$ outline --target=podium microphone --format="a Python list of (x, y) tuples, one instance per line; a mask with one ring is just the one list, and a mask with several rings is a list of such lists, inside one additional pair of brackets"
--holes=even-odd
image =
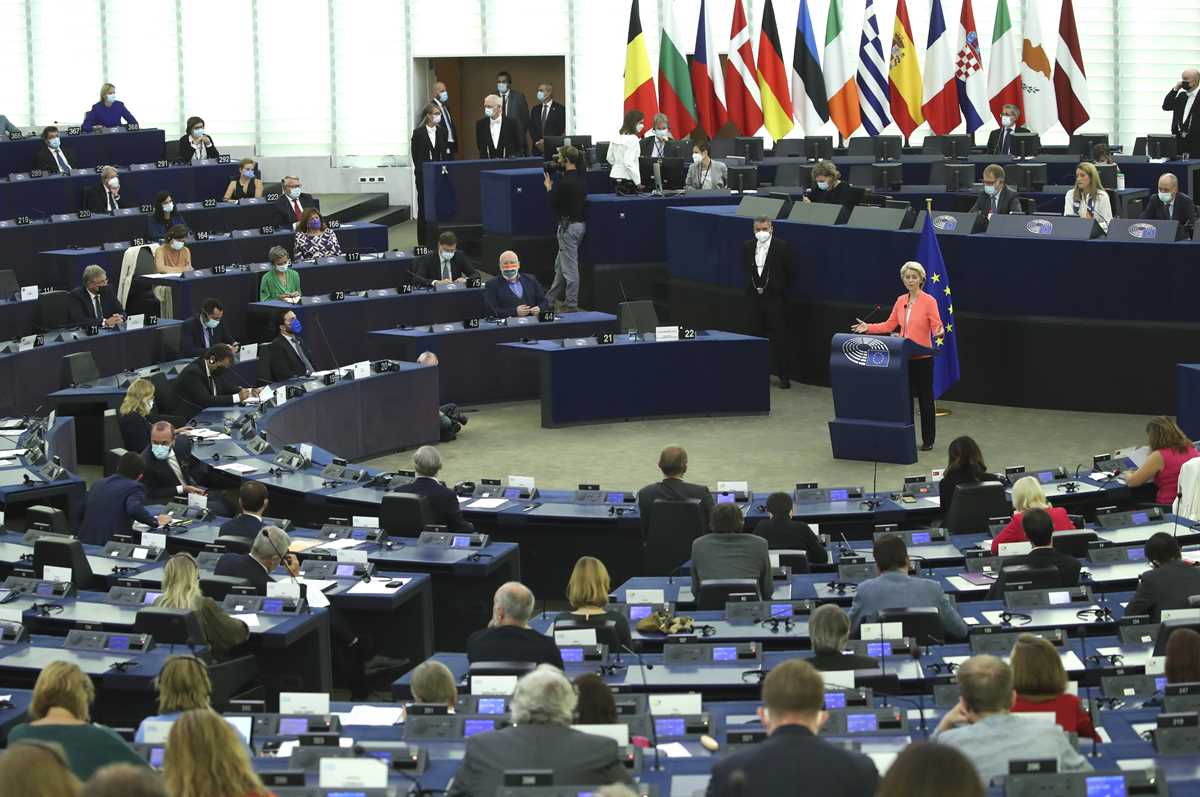
[(855, 318), (860, 323), (868, 323), (871, 317), (881, 309), (881, 305), (876, 304), (868, 314), (866, 314), (865, 318)]

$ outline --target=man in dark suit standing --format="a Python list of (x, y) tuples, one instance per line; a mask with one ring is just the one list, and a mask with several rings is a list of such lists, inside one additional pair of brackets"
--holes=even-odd
[(61, 140), (59, 130), (56, 126), (48, 126), (43, 129), (41, 136), (45, 146), (37, 151), (34, 157), (33, 168), (42, 171), (47, 174), (60, 174), (68, 177), (71, 172), (72, 164), (77, 162), (74, 152), (61, 146)]
[(264, 526), (255, 537), (248, 554), (232, 553), (224, 553), (218, 561), (214, 571), (215, 575), (242, 578), (250, 584), (258, 595), (266, 595), (268, 583), (275, 580), (270, 574), (281, 564), (293, 579), (299, 576), (299, 563), (294, 554), (288, 552), (290, 538), (283, 530), (275, 526)]
[(747, 293), (751, 306), (752, 334), (769, 337), (774, 372), (778, 375), (780, 388), (789, 389), (790, 338), (787, 326), (786, 297), (790, 279), (789, 266), (791, 259), (790, 247), (786, 242), (773, 237), (773, 222), (763, 215), (753, 222), (754, 239), (746, 242), (743, 249), (743, 269), (747, 278)]
[(546, 297), (543, 289), (533, 276), (520, 274), (520, 262), (515, 252), (505, 251), (499, 257), (500, 278), (487, 281), (484, 287), (484, 302), (491, 317), (536, 316), (545, 305)]
[(72, 289), (70, 293), (71, 302), (68, 306), (68, 323), (75, 325), (96, 325), (104, 327), (115, 327), (124, 321), (124, 309), (115, 295), (109, 288), (107, 272), (100, 265), (89, 265), (83, 270), (82, 285)]
[(126, 451), (119, 461), (116, 473), (95, 483), (88, 492), (82, 523), (79, 530), (79, 540), (85, 544), (104, 545), (117, 533), (131, 534), (133, 521), (140, 522), (152, 528), (169, 525), (171, 518), (167, 515), (152, 516), (145, 507), (146, 487), (141, 481), (144, 469), (143, 457), (138, 452)]
[(487, 628), (478, 630), (469, 636), (466, 645), (469, 662), (511, 661), (553, 665), (561, 670), (563, 666), (562, 658), (553, 638), (529, 628), (528, 623), (534, 612), (535, 599), (531, 590), (520, 582), (512, 581), (501, 585), (494, 594), (493, 617)]
[(530, 114), (529, 105), (524, 94), (512, 88), (512, 79), (510, 73), (504, 70), (497, 72), (497, 89), (501, 112), (504, 117), (510, 119), (516, 124), (517, 136), (517, 152), (521, 155), (528, 154), (527, 140), (526, 136), (530, 126)]
[(285, 176), (282, 182), (282, 191), (280, 197), (272, 201), (271, 205), (275, 212), (273, 223), (276, 227), (282, 230), (294, 229), (305, 211), (311, 208), (320, 209), (319, 201), (311, 195), (302, 191), (302, 183), (299, 177), (293, 176)]
[(1141, 215), (1142, 219), (1175, 220), (1179, 222), (1179, 231), (1178, 238), (1192, 238), (1196, 215), (1196, 208), (1192, 198), (1180, 191), (1177, 176), (1168, 172), (1159, 177), (1157, 184), (1157, 192), (1148, 198)]
[(417, 221), (418, 243), (423, 246), (427, 244), (426, 220), (426, 209), (424, 195), (424, 174), (423, 165), (427, 162), (444, 161), (450, 158), (451, 152), (446, 130), (443, 126), (443, 113), (439, 105), (432, 102), (425, 106), (422, 122), (413, 131), (410, 143), (410, 151), (413, 163), (417, 203), (418, 203)]
[(181, 353), (186, 356), (194, 356), (216, 344), (227, 344), (236, 351), (237, 345), (223, 321), (225, 311), (220, 301), (214, 298), (209, 298), (204, 301), (200, 311), (188, 319), (182, 328), (181, 343)]
[(1023, 214), (1019, 196), (1017, 192), (1006, 186), (1006, 173), (1002, 166), (994, 163), (984, 168), (983, 177), (983, 190), (972, 207), (970, 212), (985, 212), (989, 219), (995, 214)]
[[(436, 106), (441, 116), (439, 127), (446, 132), (448, 146), (447, 159), (454, 159), (457, 153), (458, 145), (458, 140), (457, 128), (449, 107), (449, 95), (445, 83), (439, 80), (433, 83), (430, 102)], [(417, 120), (418, 125), (423, 124), (424, 112), (422, 118)]]
[(1190, 608), (1189, 597), (1200, 594), (1200, 567), (1183, 560), (1180, 545), (1170, 534), (1159, 532), (1151, 536), (1144, 546), (1145, 557), (1153, 569), (1142, 573), (1134, 598), (1126, 605), (1125, 616), (1140, 615), (1149, 615), (1152, 623), (1160, 622), (1162, 610), (1183, 609)]
[(664, 477), (662, 481), (645, 486), (637, 493), (637, 501), (644, 540), (648, 532), (653, 505), (656, 500), (681, 500), (698, 499), (702, 510), (703, 528), (701, 533), (708, 528), (711, 514), (714, 503), (712, 495), (706, 486), (683, 481), (682, 477), (686, 474), (688, 466), (688, 458), (686, 450), (677, 446), (668, 446), (660, 452), (658, 466)]
[(820, 673), (804, 660), (793, 658), (773, 667), (762, 683), (762, 706), (756, 711), (769, 736), (764, 741), (716, 759), (706, 793), (708, 797), (748, 797), (756, 795), (797, 793), (797, 784), (803, 783), (805, 794), (835, 794), (841, 797), (870, 797), (875, 794), (879, 779), (875, 765), (867, 756), (830, 743), (818, 735), (828, 716), (824, 710), (824, 682)]
[(311, 375), (315, 369), (311, 352), (300, 335), (302, 327), (293, 310), (280, 310), (277, 316), (277, 337), (267, 346), (268, 369), (270, 382), (281, 382), (297, 377)]
[(464, 284), (468, 278), (479, 277), (478, 272), (466, 254), (457, 250), (457, 235), (452, 231), (443, 231), (438, 237), (437, 245), (434, 250), (416, 260), (413, 269), (413, 273), (435, 285), (455, 283)]
[(1001, 599), (1009, 583), (1020, 579), (1019, 573), (1011, 573), (1008, 568), (1015, 565), (1023, 565), (1036, 568), (1056, 568), (1059, 573), (1059, 582), (1056, 586), (1069, 587), (1078, 586), (1081, 565), (1075, 558), (1054, 548), (1052, 542), (1053, 522), (1048, 512), (1036, 508), (1025, 511), (1021, 516), (1022, 527), (1033, 547), (1027, 555), (1004, 558), (999, 576), (988, 592), (989, 599)]
[(445, 526), (450, 532), (472, 532), (475, 526), (463, 518), (457, 496), (453, 491), (435, 478), (443, 465), (439, 452), (432, 446), (422, 446), (414, 453), (413, 462), (417, 478), (412, 482), (397, 488), (397, 492), (416, 494), (425, 498), (432, 516), (432, 523)]
[(1028, 133), (1029, 129), (1018, 125), (1021, 113), (1020, 107), (1010, 104), (1005, 104), (1002, 108), (1000, 127), (989, 134), (986, 152), (990, 154), (1012, 154), (1012, 133)]
[(1197, 94), (1200, 89), (1200, 71), (1193, 69), (1185, 69), (1180, 80), (1167, 94), (1162, 105), (1163, 110), (1172, 112), (1171, 132), (1176, 138), (1180, 157), (1196, 156), (1200, 154), (1200, 103), (1197, 103)]
[(234, 406), (248, 399), (256, 391), (247, 387), (240, 387), (235, 391), (227, 386), (223, 374), (233, 367), (234, 355), (230, 345), (217, 343), (207, 349), (180, 372), (172, 385), (172, 392), (179, 412), (186, 414), (197, 412), (213, 406)]
[(484, 101), (484, 116), (476, 122), (476, 141), (480, 159), (501, 159), (521, 156), (520, 141), (520, 129), (518, 123), (502, 113), (501, 99), (496, 95), (488, 95)]
[(185, 435), (177, 435), (172, 423), (160, 421), (151, 426), (151, 445), (143, 454), (144, 482), (148, 498), (163, 501), (179, 496), (199, 495), (206, 496), (208, 508), (216, 515), (227, 516), (232, 515), (232, 506), (220, 495), (211, 491), (205, 486), (209, 479), (208, 467), (192, 456), (192, 441)]
[(264, 516), (268, 503), (268, 494), (265, 486), (259, 482), (246, 480), (239, 489), (239, 506), (242, 512), (237, 516), (227, 521), (220, 527), (219, 535), (242, 537), (248, 540), (255, 539), (264, 525)]
[(546, 83), (539, 85), (537, 94), (538, 104), (531, 112), (529, 130), (535, 152), (549, 157), (555, 153), (546, 153), (543, 148), (545, 136), (561, 136), (565, 135), (566, 126), (565, 121), (565, 107), (553, 98), (553, 85)]
[(121, 186), (116, 167), (111, 166), (101, 167), (99, 183), (84, 190), (82, 208), (93, 213), (102, 213), (113, 214), (118, 209), (137, 205), (121, 195)]

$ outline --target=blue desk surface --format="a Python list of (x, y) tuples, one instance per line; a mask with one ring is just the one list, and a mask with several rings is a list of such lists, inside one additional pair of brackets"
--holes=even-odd
[(0, 339), (7, 340), (16, 339), (32, 333), (34, 312), (36, 300), (29, 299), (27, 300), (16, 300), (0, 302)]
[(1190, 439), (1195, 439), (1200, 436), (1200, 364), (1188, 363), (1181, 363), (1176, 366), (1176, 415), (1180, 426)]
[(622, 263), (660, 263), (666, 260), (667, 242), (666, 214), (669, 208), (701, 206), (728, 206), (731, 212), (741, 200), (741, 196), (725, 191), (701, 191), (665, 196), (646, 195), (629, 197), (612, 194), (589, 194), (585, 215), (587, 230), (581, 250), (581, 257), (584, 262), (595, 264)]

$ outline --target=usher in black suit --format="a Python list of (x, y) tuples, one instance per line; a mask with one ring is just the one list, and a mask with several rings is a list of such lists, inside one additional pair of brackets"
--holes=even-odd
[(747, 293), (751, 306), (753, 334), (769, 337), (772, 354), (772, 369), (779, 377), (781, 386), (788, 386), (789, 347), (786, 308), (786, 296), (789, 280), (790, 247), (786, 242), (772, 236), (767, 250), (762, 273), (758, 273), (756, 261), (757, 240), (753, 239), (744, 244), (743, 255), (743, 269), (746, 275)]

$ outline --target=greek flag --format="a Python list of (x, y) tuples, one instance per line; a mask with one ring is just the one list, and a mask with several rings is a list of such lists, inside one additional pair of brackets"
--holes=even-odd
[(889, 113), (888, 64), (881, 41), (873, 0), (866, 0), (864, 24), (860, 40), (859, 63), (856, 79), (863, 126), (871, 136), (877, 135), (892, 122)]

